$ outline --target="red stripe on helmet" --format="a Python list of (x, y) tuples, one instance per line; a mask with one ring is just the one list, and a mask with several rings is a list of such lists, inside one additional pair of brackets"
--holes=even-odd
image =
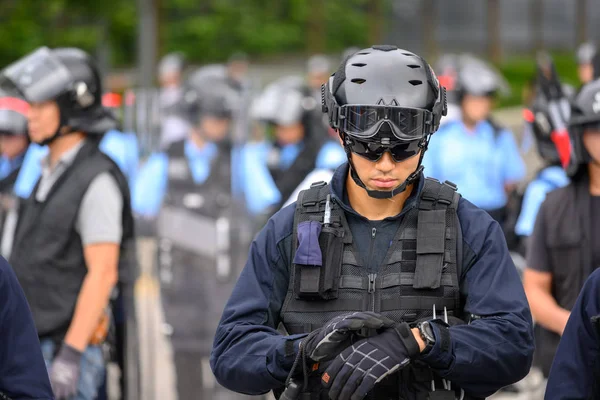
[(14, 111), (21, 114), (26, 117), (28, 113), (30, 107), (28, 103), (24, 100), (18, 98), (12, 97), (0, 97), (0, 110), (7, 110)]

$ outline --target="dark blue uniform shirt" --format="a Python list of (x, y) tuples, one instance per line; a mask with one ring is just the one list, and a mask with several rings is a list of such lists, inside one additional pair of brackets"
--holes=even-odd
[[(465, 315), (473, 314), (482, 317), (471, 324), (450, 328), (451, 347), (445, 352), (438, 343), (423, 359), (442, 376), (456, 383), (471, 395), (486, 397), (507, 384), (517, 381), (528, 373), (532, 361), (533, 345), (532, 319), (522, 285), (515, 267), (510, 257), (501, 228), (486, 212), (461, 198), (457, 211), (463, 233), (463, 262), (460, 280), (461, 291), (465, 301)], [(288, 288), (295, 203), (273, 215), (251, 245), (248, 261), (226, 306), (215, 339), (210, 364), (218, 381), (227, 388), (247, 394), (260, 394), (283, 385), (286, 377), (292, 366), (295, 355), (286, 355), (286, 342), (299, 340), (306, 335), (283, 336), (276, 329), (280, 321), (280, 313)], [(422, 187), (423, 179), (406, 203), (401, 215), (378, 222), (371, 222), (353, 211), (344, 195), (348, 166), (347, 162), (337, 170), (331, 182), (332, 195), (348, 214), (348, 222), (355, 238), (365, 238), (358, 251), (385, 255), (390, 241), (407, 211), (415, 205)], [(370, 264), (367, 268), (376, 269), (378, 265)], [(373, 227), (378, 232), (373, 235)]]
[(600, 393), (592, 394), (592, 385), (600, 376), (593, 376), (598, 373), (598, 363), (600, 363), (600, 337), (590, 321), (592, 317), (600, 316), (600, 269), (597, 269), (587, 280), (572, 310), (553, 362), (548, 381), (545, 399), (597, 399)]
[(12, 269), (4, 258), (0, 258), (0, 391), (8, 396), (13, 400), (47, 400), (54, 399), (39, 341), (31, 313), (23, 292)]

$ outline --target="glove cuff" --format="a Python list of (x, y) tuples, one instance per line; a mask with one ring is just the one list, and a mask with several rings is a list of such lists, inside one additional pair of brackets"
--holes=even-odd
[(71, 363), (79, 364), (83, 353), (63, 342), (63, 343), (55, 359), (60, 359), (65, 361)]
[(420, 349), (419, 345), (412, 332), (409, 325), (404, 322), (395, 325), (394, 328), (400, 339), (406, 348), (408, 353), (408, 356), (412, 359), (416, 357), (420, 354)]

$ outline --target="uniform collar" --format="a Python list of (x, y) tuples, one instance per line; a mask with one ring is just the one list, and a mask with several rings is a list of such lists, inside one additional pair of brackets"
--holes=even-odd
[(70, 149), (63, 153), (56, 164), (52, 169), (50, 163), (50, 151), (41, 161), (42, 168), (46, 170), (55, 169), (60, 165), (67, 166), (71, 165), (74, 161), (80, 149), (82, 148), (86, 141), (86, 139), (83, 139)]
[[(346, 195), (346, 182), (349, 171), (349, 164), (346, 162), (337, 168), (331, 180), (330, 189), (332, 195), (345, 211), (361, 217), (351, 206)], [(407, 199), (401, 213), (393, 217), (387, 217), (394, 219), (398, 218), (414, 207), (416, 204), (424, 185), (424, 175), (421, 173), (410, 196)]]
[(208, 158), (212, 158), (217, 152), (217, 145), (211, 142), (205, 142), (204, 147), (200, 148), (192, 141), (188, 139), (184, 145), (184, 150), (185, 154), (189, 159)]

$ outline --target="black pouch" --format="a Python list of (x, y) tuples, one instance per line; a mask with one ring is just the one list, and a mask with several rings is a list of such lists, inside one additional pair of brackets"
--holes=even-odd
[(344, 229), (327, 226), (323, 227), (316, 221), (306, 221), (298, 225), (298, 245), (294, 259), (295, 277), (294, 288), (297, 298), (308, 299), (317, 299), (328, 300), (337, 298), (338, 282), (340, 277), (343, 254), (343, 247)]

